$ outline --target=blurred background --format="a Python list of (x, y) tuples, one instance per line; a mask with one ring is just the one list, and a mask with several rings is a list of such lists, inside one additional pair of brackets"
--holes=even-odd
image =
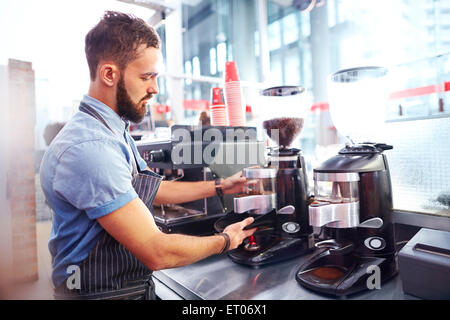
[[(165, 137), (171, 124), (198, 124), (200, 113), (208, 110), (212, 88), (223, 85), (225, 61), (236, 61), (246, 103), (245, 110), (247, 125), (257, 127), (261, 137), (260, 119), (264, 116), (258, 106), (258, 97), (261, 89), (273, 86), (292, 85), (306, 87), (309, 112), (304, 129), (295, 144), (303, 150), (309, 170), (336, 152), (346, 142), (332, 123), (329, 112), (327, 83), (328, 75), (342, 69), (363, 66), (382, 66), (389, 69), (389, 101), (383, 108), (385, 119), (381, 142), (392, 144), (395, 148), (388, 153), (392, 175), (394, 206), (401, 218), (412, 224), (435, 224), (449, 221), (429, 218), (450, 217), (450, 143), (450, 0), (200, 0), (102, 0), (90, 1), (24, 0), (20, 1), (4, 0), (0, 2), (0, 149), (1, 258), (1, 279), (9, 279), (11, 266), (17, 266), (13, 278), (19, 282), (39, 279), (39, 263), (50, 263), (47, 258), (41, 258), (38, 243), (40, 233), (48, 237), (49, 228), (35, 229), (39, 222), (51, 221), (51, 211), (46, 205), (41, 192), (37, 173), (42, 156), (52, 138), (76, 111), (83, 94), (88, 93), (89, 73), (84, 53), (84, 36), (102, 17), (105, 10), (116, 10), (134, 14), (156, 27), (161, 38), (165, 69), (159, 78), (160, 93), (149, 103), (148, 114), (142, 123), (132, 125), (132, 131), (138, 139), (144, 136), (151, 139)], [(417, 213), (404, 216), (402, 212)]]

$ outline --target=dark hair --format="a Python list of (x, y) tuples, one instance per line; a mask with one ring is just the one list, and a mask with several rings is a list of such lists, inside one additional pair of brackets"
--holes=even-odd
[(116, 63), (122, 71), (132, 61), (136, 58), (136, 51), (143, 43), (149, 47), (160, 48), (160, 39), (155, 29), (143, 20), (132, 15), (113, 11), (106, 11), (102, 19), (94, 28), (90, 30), (85, 39), (85, 51), (90, 71), (91, 80), (95, 80), (96, 76), (96, 72), (99, 62), (103, 59), (110, 59)]

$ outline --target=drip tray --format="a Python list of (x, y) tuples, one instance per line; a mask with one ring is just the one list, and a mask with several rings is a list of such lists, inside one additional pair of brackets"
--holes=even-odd
[(373, 273), (367, 272), (375, 267), (379, 268), (380, 276), (379, 280), (383, 283), (397, 274), (397, 266), (395, 257), (395, 253), (390, 254), (378, 257), (363, 257), (352, 254), (340, 254), (330, 255), (328, 250), (319, 254), (309, 262), (300, 267), (296, 274), (296, 280), (303, 286), (318, 292), (335, 296), (344, 296), (370, 289), (367, 282), (368, 276)]
[(321, 266), (299, 272), (298, 274), (305, 278), (308, 278), (311, 282), (325, 284), (330, 284), (332, 285), (337, 283), (348, 273), (348, 269), (341, 267), (343, 266), (328, 265), (324, 265), (326, 266)]
[(352, 257), (352, 255), (325, 255), (324, 253), (320, 254), (311, 262), (306, 265), (304, 265), (297, 271), (296, 278), (298, 282), (308, 287), (313, 287), (320, 290), (319, 288), (323, 289), (326, 293), (330, 293), (336, 289), (342, 282), (354, 269), (357, 263)]

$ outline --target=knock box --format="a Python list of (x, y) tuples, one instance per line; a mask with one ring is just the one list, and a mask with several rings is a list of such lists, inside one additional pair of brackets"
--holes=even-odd
[(400, 274), (403, 284), (403, 291), (408, 294), (425, 299), (450, 299), (450, 232), (422, 228), (399, 252), (398, 258)]

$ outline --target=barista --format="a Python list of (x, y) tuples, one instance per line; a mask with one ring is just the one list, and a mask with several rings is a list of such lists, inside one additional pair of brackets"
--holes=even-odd
[(149, 98), (158, 93), (157, 78), (161, 60), (160, 40), (155, 30), (142, 20), (126, 14), (107, 11), (101, 21), (86, 35), (85, 48), (91, 80), (88, 94), (83, 97), (79, 110), (52, 142), (43, 159), (40, 172), (43, 191), (54, 212), (49, 248), (53, 258), (52, 278), (55, 288), (55, 298), (96, 299), (155, 299), (151, 271), (156, 270), (184, 266), (213, 255), (235, 248), (256, 230), (242, 230), (252, 222), (253, 217), (229, 226), (219, 235), (200, 237), (163, 233), (157, 227), (147, 206), (152, 204), (169, 203), (182, 203), (216, 195), (217, 190), (226, 194), (241, 192), (245, 179), (238, 174), (219, 181), (187, 182), (175, 182), (161, 181), (161, 177), (148, 170), (128, 132), (129, 121), (138, 122), (143, 118)]

